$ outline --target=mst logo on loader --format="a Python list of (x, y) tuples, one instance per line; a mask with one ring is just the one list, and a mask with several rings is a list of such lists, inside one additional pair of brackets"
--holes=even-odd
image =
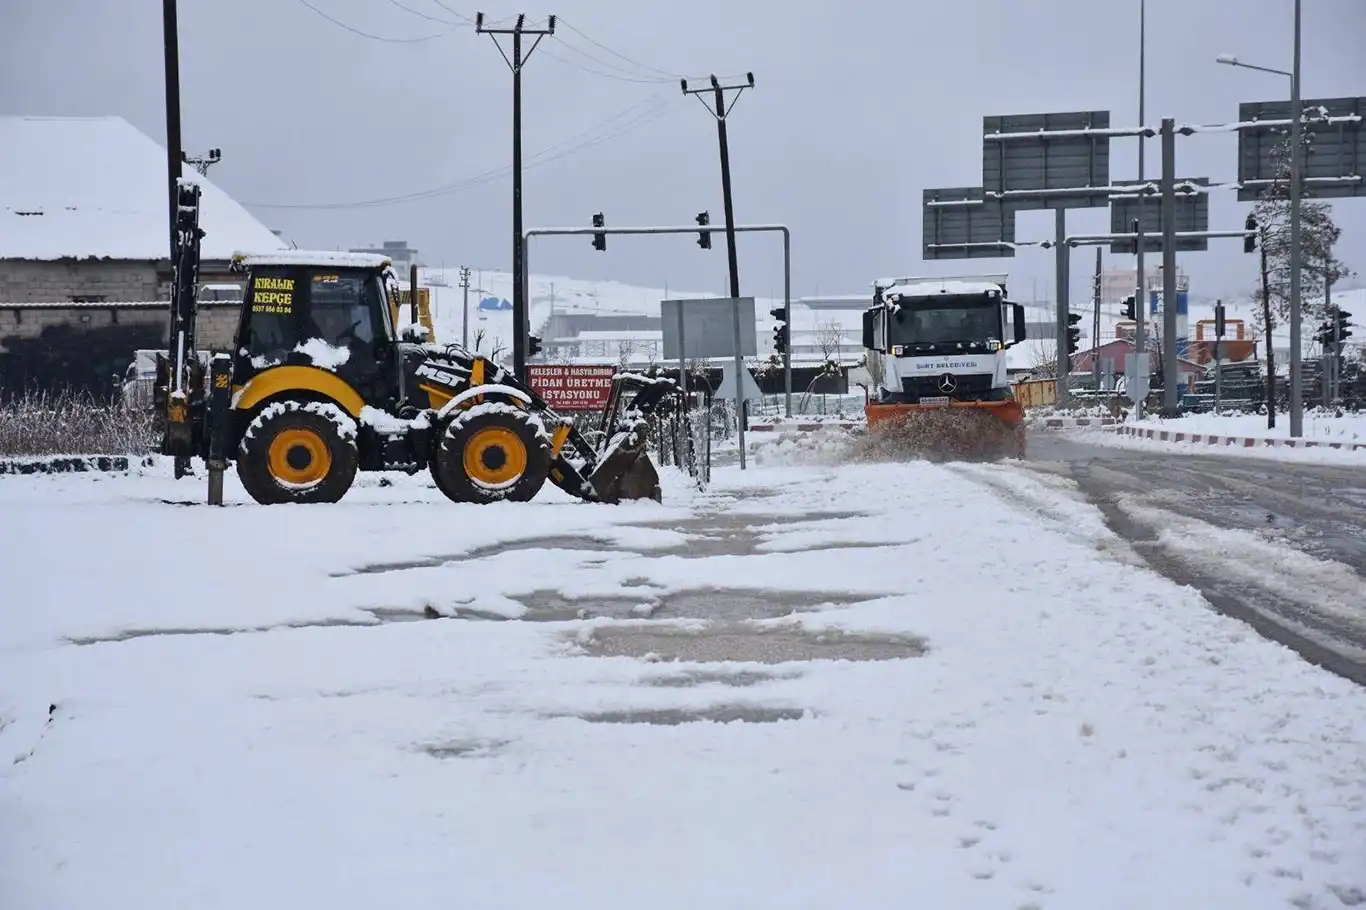
[(427, 378), (446, 386), (453, 387), (462, 382), (469, 373), (461, 374), (435, 366), (429, 363), (424, 363), (416, 368), (414, 372), (416, 376)]

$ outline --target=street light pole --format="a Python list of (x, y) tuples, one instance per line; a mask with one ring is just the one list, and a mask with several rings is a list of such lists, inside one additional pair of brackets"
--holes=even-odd
[[(1147, 283), (1145, 276), (1145, 234), (1143, 228), (1144, 208), (1146, 197), (1146, 182), (1145, 159), (1146, 135), (1140, 134), (1138, 149), (1138, 180), (1140, 184), (1140, 192), (1136, 201), (1138, 221), (1136, 244), (1137, 291), (1135, 313), (1135, 364), (1141, 367), (1145, 345), (1145, 323), (1148, 305)], [(1146, 0), (1140, 0), (1138, 121), (1140, 126), (1146, 126)], [(1134, 420), (1142, 420), (1145, 402), (1142, 395), (1134, 400)], [(1150, 376), (1143, 376), (1139, 388), (1145, 388)]]
[(1291, 84), (1291, 145), (1290, 230), (1290, 398), (1290, 437), (1295, 438), (1303, 437), (1303, 416), (1301, 350), (1302, 313), (1301, 298), (1301, 227), (1302, 117), (1300, 84), (1301, 62), (1301, 0), (1294, 0), (1294, 45)]
[[(1302, 0), (1294, 0), (1293, 65), (1290, 71), (1243, 63), (1233, 55), (1219, 54), (1216, 63), (1281, 75), (1290, 78), (1291, 161), (1289, 210), (1290, 332), (1289, 434), (1291, 438), (1303, 437), (1302, 340), (1301, 223), (1302, 177), (1303, 168), (1301, 90)], [(1274, 408), (1274, 398), (1268, 406)], [(1274, 376), (1267, 379), (1274, 384)]]

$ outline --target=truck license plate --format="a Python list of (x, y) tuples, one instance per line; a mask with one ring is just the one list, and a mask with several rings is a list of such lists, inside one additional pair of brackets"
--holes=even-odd
[(934, 396), (930, 397), (922, 397), (918, 400), (921, 404), (932, 405), (948, 405), (950, 401), (949, 396)]

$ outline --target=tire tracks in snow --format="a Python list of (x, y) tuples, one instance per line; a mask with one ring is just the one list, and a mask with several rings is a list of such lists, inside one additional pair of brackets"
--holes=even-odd
[(1352, 566), (1306, 554), (1285, 543), (1264, 539), (1251, 531), (1222, 528), (1200, 518), (1140, 503), (1135, 495), (1105, 482), (1106, 469), (1073, 462), (1068, 473), (1043, 465), (959, 464), (945, 466), (953, 473), (982, 485), (1009, 503), (1034, 513), (1051, 529), (1130, 563), (1130, 557), (1174, 582), (1197, 589), (1214, 608), (1253, 627), (1262, 636), (1293, 649), (1307, 661), (1366, 687), (1366, 609), (1358, 606), (1361, 577)]

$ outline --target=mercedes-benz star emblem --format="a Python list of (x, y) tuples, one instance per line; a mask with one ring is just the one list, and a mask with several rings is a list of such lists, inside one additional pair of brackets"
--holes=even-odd
[(956, 380), (953, 374), (949, 373), (945, 373), (939, 377), (938, 384), (939, 390), (946, 393), (952, 393), (956, 388)]

